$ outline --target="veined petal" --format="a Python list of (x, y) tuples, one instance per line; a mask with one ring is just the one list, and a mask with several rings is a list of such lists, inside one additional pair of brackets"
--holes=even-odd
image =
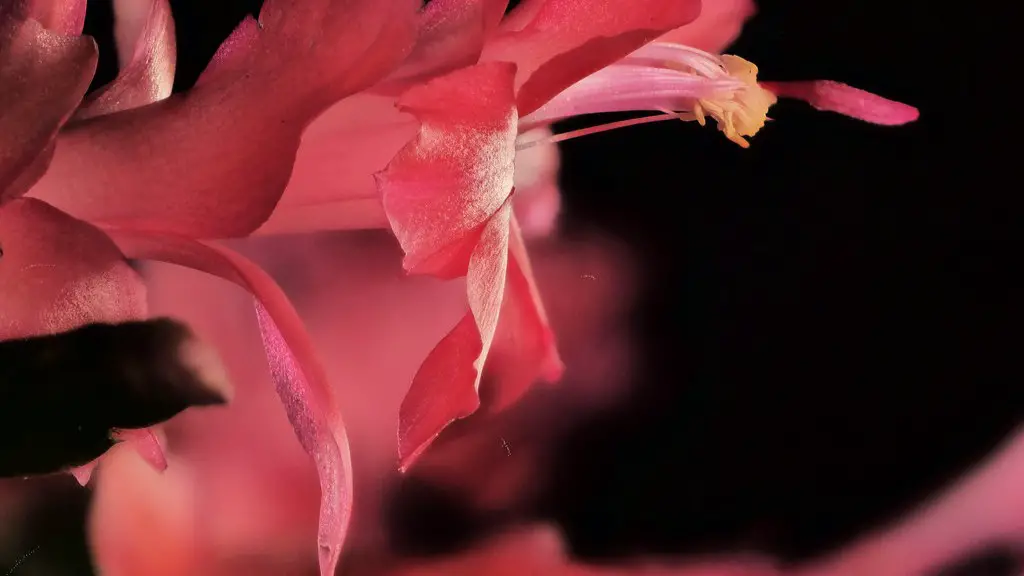
[(256, 298), (256, 311), (268, 360), (278, 393), (302, 447), (315, 461), (321, 484), (321, 511), (318, 541), (321, 574), (329, 576), (335, 573), (348, 525), (352, 503), (351, 465), (348, 442), (334, 393), (328, 384), (309, 337), (296, 311), (276, 283), (259, 267), (244, 257), (223, 247), (179, 237), (118, 230), (110, 234), (130, 256), (182, 265), (225, 278), (254, 294)]
[(317, 1), (275, 0), (265, 3), (259, 23), (247, 19), (223, 45), (192, 91), (152, 105), (82, 121), (63, 131), (51, 168), (30, 193), (46, 200), (72, 214), (101, 224), (204, 238), (238, 236), (252, 232), (268, 218), (289, 180), (301, 133), (312, 120), (331, 104), (376, 82), (401, 60), (413, 42), (414, 7), (406, 0), (321, 0)]
[(517, 63), (518, 69), (516, 82), (518, 107), (521, 115), (527, 115), (566, 87), (620, 59), (660, 35), (695, 20), (700, 12), (700, 0), (636, 0), (629, 2), (610, 0), (583, 3), (576, 0), (536, 0), (525, 2), (511, 16), (509, 26), (487, 43), (482, 59), (486, 61), (504, 61)]
[(114, 3), (116, 18), (116, 33), (118, 45), (118, 53), (121, 69), (116, 79), (93, 94), (76, 113), (75, 118), (82, 119), (146, 105), (169, 97), (172, 91), (175, 68), (176, 48), (173, 18), (167, 0), (150, 0), (148, 5), (137, 0), (118, 0)]
[[(18, 6), (0, 7), (0, 91), (0, 203), (25, 192), (45, 169), (53, 150), (51, 144), (59, 129), (79, 104), (93, 76), (97, 60), (97, 48), (91, 38), (75, 35), (67, 36), (47, 29), (35, 20), (23, 19), (14, 12)], [(73, 25), (60, 25), (59, 29), (71, 29)], [(64, 17), (54, 14), (58, 20)]]

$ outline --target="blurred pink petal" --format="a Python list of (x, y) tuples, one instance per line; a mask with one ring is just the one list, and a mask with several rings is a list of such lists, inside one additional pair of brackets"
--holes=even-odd
[[(560, 163), (559, 148), (550, 144), (549, 146), (535, 146), (516, 153), (514, 183), (516, 192), (513, 198), (514, 211), (524, 236), (528, 238), (548, 236), (555, 231), (561, 208), (561, 195), (558, 185), (558, 175)], [(551, 137), (553, 133), (547, 128), (539, 128), (521, 135), (522, 139), (542, 139)]]
[(0, 207), (0, 300), (0, 340), (66, 331), (88, 323), (101, 322), (114, 323), (146, 317), (145, 288), (141, 280), (111, 240), (102, 232), (87, 223), (77, 220), (38, 200), (19, 198)]
[(761, 85), (781, 97), (793, 98), (805, 101), (818, 110), (834, 112), (875, 124), (892, 126), (905, 124), (917, 120), (919, 116), (918, 110), (914, 107), (879, 96), (838, 82), (825, 80), (802, 82), (766, 82)]
[(429, 355), (418, 372), (400, 411), (399, 450), (402, 468), (406, 468), (453, 419), (470, 415), (478, 406), (477, 388), (500, 312), (505, 282), (514, 164), (517, 119), (512, 87), (514, 67), (504, 63), (489, 63), (463, 69), (410, 90), (399, 100), (399, 108), (416, 116), (421, 123), (420, 135), (400, 152), (378, 176), (385, 209), (405, 254), (404, 267), (411, 272), (450, 278), (466, 275), (470, 312)]
[(121, 69), (116, 79), (91, 95), (75, 115), (76, 120), (107, 114), (141, 106), (162, 100), (170, 96), (174, 78), (176, 50), (173, 18), (167, 0), (150, 0), (144, 3), (137, 0), (116, 0), (114, 4), (116, 16), (116, 32), (118, 43), (118, 52)]
[(321, 112), (335, 102), (366, 87), (383, 77), (402, 59), (413, 42), (415, 6), (412, 0), (307, 1), (271, 0), (264, 4), (259, 23), (246, 19), (221, 48), (193, 90), (149, 106), (85, 120), (63, 130), (51, 168), (29, 193), (95, 223), (210, 238), (248, 234), (264, 222), (276, 205), (289, 178), (302, 130)]
[(267, 356), (279, 395), (302, 447), (315, 461), (321, 484), (321, 513), (318, 539), (321, 573), (325, 576), (334, 575), (350, 517), (352, 498), (351, 465), (347, 439), (334, 393), (328, 384), (308, 334), (290, 302), (274, 281), (254, 263), (229, 249), (178, 237), (118, 231), (111, 234), (122, 248), (134, 257), (164, 261), (187, 266), (227, 279), (250, 291), (257, 299), (256, 310)]
[(1024, 457), (1024, 430), (1019, 429), (994, 454), (930, 502), (891, 527), (871, 535), (833, 555), (795, 572), (794, 576), (903, 576), (909, 574), (925, 574), (985, 546), (1009, 544), (1019, 550), (1024, 550)]
[(753, 0), (703, 0), (701, 12), (696, 20), (661, 37), (659, 41), (681, 44), (713, 53), (721, 53), (738, 37), (745, 22), (757, 12)]
[(84, 16), (84, 1), (63, 3), (39, 1), (28, 4), (29, 15), (40, 11), (53, 19), (48, 22), (60, 31), (51, 31), (35, 20), (22, 18), (17, 1), (0, 6), (0, 93), (0, 202), (23, 194), (42, 173), (53, 151), (51, 143), (60, 128), (79, 104), (92, 78), (97, 63), (97, 48), (91, 38), (82, 37), (72, 28), (81, 24), (68, 24), (65, 19), (77, 20), (77, 10)]
[[(156, 471), (163, 472), (167, 467), (167, 462), (163, 447), (152, 429), (140, 429), (138, 430), (116, 430), (111, 434), (114, 439), (133, 449), (140, 457)], [(112, 457), (113, 449), (103, 456), (82, 466), (72, 468), (67, 471), (84, 487), (89, 482), (95, 469), (101, 462), (105, 462)]]
[(620, 59), (657, 36), (694, 20), (700, 12), (700, 0), (636, 0), (629, 2), (606, 0), (583, 2), (579, 0), (525, 0), (503, 24), (498, 35), (487, 42), (482, 59), (488, 61), (507, 61), (517, 64), (516, 97), (520, 115), (525, 116), (576, 81)]

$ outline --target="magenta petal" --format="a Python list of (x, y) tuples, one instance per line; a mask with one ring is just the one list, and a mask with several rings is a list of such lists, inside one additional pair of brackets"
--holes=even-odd
[(176, 49), (173, 18), (167, 0), (153, 0), (147, 5), (136, 0), (118, 0), (115, 4), (119, 58), (121, 62), (121, 71), (116, 79), (90, 96), (76, 114), (76, 120), (146, 105), (167, 98), (172, 92), (175, 67)]
[(114, 323), (142, 318), (146, 315), (145, 289), (141, 279), (129, 265), (115, 245), (104, 233), (87, 223), (77, 220), (38, 200), (17, 199), (0, 207), (0, 339), (49, 334), (73, 329), (88, 323), (101, 322)]
[(34, 177), (41, 176), (50, 151), (50, 146), (59, 129), (79, 104), (95, 71), (97, 52), (95, 44), (90, 38), (64, 35), (50, 31), (34, 20), (24, 20), (0, 7), (0, 128), (0, 202), (24, 193), (32, 183), (33, 179), (20, 177), (26, 170)]
[(583, 2), (576, 0), (547, 0), (523, 3), (514, 15), (515, 29), (503, 27), (505, 31), (487, 43), (482, 59), (486, 61), (504, 61), (517, 63), (517, 99), (520, 115), (525, 116), (570, 85), (620, 59), (664, 33), (693, 21), (700, 12), (700, 0), (633, 0), (629, 2), (602, 0)]
[(76, 216), (107, 225), (204, 238), (248, 235), (269, 217), (289, 180), (301, 133), (312, 120), (331, 104), (376, 82), (390, 71), (412, 45), (414, 8), (405, 0), (354, 0), (350, 2), (326, 2), (322, 0), (287, 9), (295, 2), (269, 1), (263, 7), (262, 29), (250, 18), (225, 43), (197, 85), (190, 92), (147, 106), (78, 122), (63, 131), (49, 171), (31, 191), (31, 195), (46, 200)]
[(302, 447), (314, 459), (319, 475), (322, 494), (318, 542), (321, 574), (327, 576), (335, 574), (350, 516), (352, 496), (351, 464), (348, 443), (337, 402), (316, 355), (311, 340), (294, 308), (272, 278), (255, 264), (238, 254), (223, 247), (174, 236), (114, 231), (110, 234), (131, 257), (157, 260), (186, 266), (225, 278), (253, 293), (256, 298), (256, 310), (271, 371), (278, 393)]
[(900, 125), (915, 121), (919, 116), (919, 112), (915, 107), (888, 99), (835, 81), (822, 80), (802, 82), (768, 82), (760, 83), (763, 87), (781, 97), (803, 100), (819, 110), (835, 112), (871, 123), (883, 125)]
[(507, 202), (484, 225), (468, 263), (467, 288), (470, 311), (458, 324), (430, 353), (418, 371), (400, 409), (399, 418), (399, 445), (400, 469), (407, 470), (444, 428), (456, 419), (471, 415), (479, 407), (478, 390), (481, 373), (493, 339), (503, 299), (507, 264), (511, 207)]

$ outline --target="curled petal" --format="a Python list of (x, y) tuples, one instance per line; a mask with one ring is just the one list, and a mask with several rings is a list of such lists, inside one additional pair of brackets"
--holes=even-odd
[(595, 2), (581, 2), (577, 0), (536, 0), (522, 4), (512, 16), (511, 24), (487, 44), (482, 60), (515, 62), (518, 67), (516, 82), (519, 113), (525, 116), (570, 85), (620, 59), (660, 35), (695, 20), (700, 12), (700, 0), (636, 0), (629, 2), (602, 0)]
[(703, 0), (700, 15), (696, 20), (661, 37), (658, 41), (677, 43), (717, 54), (722, 53), (739, 35), (745, 22), (756, 14), (756, 7), (752, 0)]
[(412, 89), (399, 100), (399, 110), (413, 114), (421, 123), (420, 134), (400, 152), (377, 178), (385, 209), (392, 228), (406, 255), (404, 264), (407, 271), (454, 277), (464, 275), (481, 229), (505, 203), (512, 191), (517, 123), (512, 87), (514, 66), (504, 63), (487, 63), (459, 70)]
[(314, 460), (320, 479), (322, 494), (318, 542), (321, 573), (325, 576), (334, 575), (349, 522), (352, 501), (351, 466), (348, 443), (334, 393), (327, 382), (311, 341), (297, 313), (282, 291), (262, 269), (240, 255), (225, 248), (180, 237), (117, 231), (111, 235), (126, 252), (134, 257), (157, 260), (186, 266), (222, 277), (250, 291), (257, 299), (256, 310), (267, 356), (278, 393), (301, 445)]
[(838, 82), (825, 80), (802, 82), (765, 82), (760, 85), (781, 97), (803, 100), (819, 110), (835, 112), (871, 123), (883, 125), (900, 125), (915, 121), (919, 116), (919, 111), (915, 107), (888, 99)]
[(175, 67), (176, 49), (173, 18), (167, 0), (151, 0), (148, 5), (137, 0), (116, 0), (115, 5), (118, 52), (121, 70), (116, 79), (90, 96), (76, 114), (76, 120), (146, 105), (169, 97), (172, 91)]
[(30, 193), (91, 222), (203, 238), (237, 236), (251, 233), (268, 218), (288, 182), (302, 131), (318, 114), (338, 100), (369, 86), (389, 72), (412, 45), (414, 8), (402, 0), (364, 0), (307, 2), (291, 11), (292, 1), (267, 1), (261, 14), (262, 29), (254, 19), (245, 20), (225, 43), (192, 91), (148, 106), (81, 121), (63, 132), (50, 169)]
[[(0, 203), (25, 192), (35, 179), (41, 176), (53, 151), (51, 144), (59, 129), (79, 104), (89, 85), (95, 70), (97, 59), (96, 45), (89, 37), (67, 36), (49, 30), (35, 20), (21, 18), (7, 9), (0, 7), (0, 126)], [(31, 178), (21, 177), (24, 172)]]
[(475, 247), (469, 259), (466, 281), (470, 311), (435, 347), (421, 366), (401, 406), (399, 414), (399, 445), (400, 469), (407, 470), (444, 428), (456, 419), (471, 415), (479, 406), (478, 389), (482, 370), (490, 349), (502, 304), (507, 265), (511, 206), (507, 203), (483, 225), (475, 238)]

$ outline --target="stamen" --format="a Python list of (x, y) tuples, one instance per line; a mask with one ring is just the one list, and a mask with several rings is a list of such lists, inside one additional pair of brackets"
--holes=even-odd
[(679, 113), (672, 112), (662, 114), (607, 123), (595, 126), (570, 131), (526, 142), (516, 141), (516, 151), (524, 150), (539, 145), (552, 144), (583, 136), (636, 125), (676, 119), (685, 120), (692, 120), (696, 118), (692, 114), (683, 112)]

